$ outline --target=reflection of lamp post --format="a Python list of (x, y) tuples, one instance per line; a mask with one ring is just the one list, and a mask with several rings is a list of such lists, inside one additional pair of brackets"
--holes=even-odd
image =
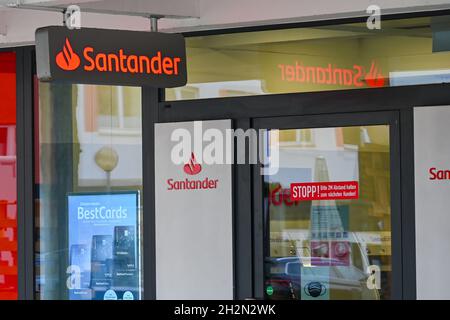
[(361, 143), (362, 145), (369, 144), (371, 143), (371, 139), (367, 128), (365, 127), (360, 127), (360, 137)]
[(103, 170), (105, 171), (107, 180), (107, 191), (109, 192), (111, 189), (111, 173), (116, 167), (118, 163), (119, 159), (119, 157), (117, 153), (113, 148), (104, 146), (100, 149), (99, 149), (95, 155), (95, 161), (98, 166)]

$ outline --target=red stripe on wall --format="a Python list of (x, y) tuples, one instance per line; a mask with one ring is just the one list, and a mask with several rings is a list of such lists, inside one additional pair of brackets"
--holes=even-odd
[(16, 125), (16, 64), (15, 53), (6, 52), (8, 53), (0, 53), (0, 125)]

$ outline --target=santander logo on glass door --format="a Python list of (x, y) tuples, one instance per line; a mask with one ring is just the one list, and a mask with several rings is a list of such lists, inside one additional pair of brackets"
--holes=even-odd
[[(167, 190), (171, 191), (182, 190), (198, 190), (217, 189), (218, 187), (219, 179), (213, 179), (209, 177), (194, 179), (196, 178), (189, 179), (187, 177), (181, 180), (176, 180), (170, 177), (167, 181)], [(184, 173), (189, 176), (195, 176), (201, 173), (203, 168), (197, 161), (194, 153), (192, 152), (191, 157), (187, 163), (182, 168)]]
[(192, 152), (191, 157), (188, 163), (184, 165), (184, 172), (189, 175), (196, 175), (201, 172), (202, 168), (200, 164), (197, 163), (194, 153), (193, 154)]

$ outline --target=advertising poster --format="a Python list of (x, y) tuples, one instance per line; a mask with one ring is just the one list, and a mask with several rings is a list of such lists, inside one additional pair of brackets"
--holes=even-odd
[(139, 299), (140, 287), (139, 274), (138, 207), (138, 192), (125, 192), (121, 193), (68, 194), (69, 236), (69, 265), (68, 272), (70, 276), (67, 282), (70, 300), (134, 300)]

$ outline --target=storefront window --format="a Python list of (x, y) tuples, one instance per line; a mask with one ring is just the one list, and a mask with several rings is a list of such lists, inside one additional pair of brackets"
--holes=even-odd
[[(320, 300), (349, 299), (390, 299), (392, 278), (390, 180), (389, 125), (279, 130), (279, 140), (271, 139), (271, 145), (266, 144), (265, 151), (270, 153), (274, 147), (279, 149), (280, 168), (277, 174), (265, 176), (264, 197), (266, 223), (265, 238), (265, 294), (267, 299)], [(301, 183), (295, 194), (291, 184)], [(309, 137), (307, 145), (299, 137)]]
[(7, 52), (0, 52), (0, 164), (0, 300), (12, 300), (18, 298), (18, 280), (17, 257), (17, 184), (16, 139), (16, 58), (15, 53)]
[(450, 16), (441, 16), (395, 20), (382, 20), (381, 30), (369, 30), (365, 22), (359, 23), (290, 29), (202, 36), (186, 38), (187, 51), (188, 83), (185, 87), (166, 90), (166, 100), (179, 100), (286, 93), (385, 87), (450, 82)]
[(142, 294), (142, 159), (141, 106), (141, 88), (38, 83), (39, 96), (36, 105), (35, 135), (36, 183), (35, 221), (36, 231), (35, 253), (36, 299), (101, 300), (139, 300)]

